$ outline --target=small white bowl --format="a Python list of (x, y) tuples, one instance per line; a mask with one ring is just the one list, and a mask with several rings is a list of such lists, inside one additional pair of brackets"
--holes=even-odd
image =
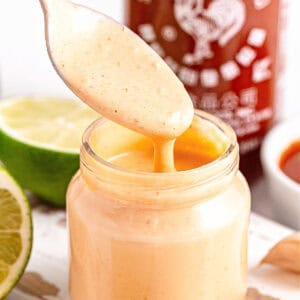
[(272, 203), (273, 203), (273, 211), (278, 221), (284, 224), (299, 230), (300, 228), (300, 185), (291, 179), (282, 172), (279, 166), (279, 161), (282, 154), (290, 145), (292, 143), (300, 139), (300, 115), (299, 117), (280, 123), (271, 130), (264, 140), (261, 150), (261, 159), (265, 175), (266, 176)]

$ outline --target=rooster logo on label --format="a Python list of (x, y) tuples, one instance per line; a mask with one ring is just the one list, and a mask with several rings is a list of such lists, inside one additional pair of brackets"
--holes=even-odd
[(242, 29), (246, 19), (246, 7), (243, 0), (215, 0), (210, 3), (206, 9), (204, 5), (205, 0), (175, 0), (174, 11), (175, 18), (183, 31), (192, 36), (195, 42), (195, 47), (193, 53), (188, 53), (184, 55), (183, 62), (188, 65), (200, 64), (205, 59), (209, 59), (214, 57), (214, 54), (211, 49), (211, 43), (217, 41), (220, 47), (225, 47), (230, 40)]

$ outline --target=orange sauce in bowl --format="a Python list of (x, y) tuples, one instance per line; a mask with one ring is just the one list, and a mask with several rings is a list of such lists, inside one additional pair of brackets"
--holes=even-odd
[(296, 182), (300, 184), (300, 140), (296, 140), (296, 141), (290, 144), (282, 154), (279, 161), (279, 166), (282, 171), (286, 175), (291, 179)]

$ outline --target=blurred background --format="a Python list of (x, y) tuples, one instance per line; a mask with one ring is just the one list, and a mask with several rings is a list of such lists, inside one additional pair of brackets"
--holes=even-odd
[[(54, 71), (47, 56), (44, 39), (43, 17), (38, 0), (13, 0), (5, 1), (1, 0), (0, 5), (0, 94), (1, 98), (26, 95), (43, 96), (75, 97), (66, 87)], [(276, 116), (277, 122), (300, 115), (299, 85), (300, 77), (300, 40), (299, 36), (300, 22), (299, 14), (300, 8), (300, 0), (283, 0), (285, 21), (281, 29), (282, 38), (280, 45), (282, 53), (280, 60), (280, 65), (284, 65), (284, 69), (278, 81), (280, 88), (278, 99)], [(94, 8), (103, 12), (122, 22), (125, 22), (125, 1), (121, 0), (80, 0), (74, 1)], [(253, 197), (253, 210), (274, 219), (271, 205), (269, 201), (265, 183), (263, 179), (258, 181), (251, 182)], [(258, 3), (270, 2), (272, 1), (254, 1)], [(151, 1), (139, 1), (145, 3), (151, 3)]]
[[(58, 77), (51, 65), (46, 52), (44, 38), (43, 17), (39, 2), (38, 0), (10, 0), (8, 1), (0, 1), (0, 66), (1, 78), (0, 82), (1, 90), (1, 97), (7, 97), (23, 95), (54, 96), (61, 96), (74, 97)], [(123, 20), (123, 1), (115, 0), (111, 1), (101, 0), (84, 0), (82, 1), (75, 1), (102, 11), (118, 20)]]
[[(0, 2), (0, 66), (1, 78), (0, 82), (1, 90), (1, 97), (5, 97), (28, 94), (63, 96), (73, 96), (64, 85), (58, 77), (51, 66), (46, 53), (45, 44), (43, 39), (44, 33), (42, 18), (43, 18), (40, 8), (38, 0), (5, 0)], [(284, 117), (291, 114), (295, 114), (300, 111), (300, 106), (298, 82), (300, 78), (300, 41), (299, 37), (300, 21), (299, 17), (300, 5), (300, 1), (296, 0), (285, 0), (289, 4), (287, 13), (288, 19), (288, 26), (285, 31), (283, 50), (285, 55), (286, 63), (286, 81), (284, 84), (284, 95), (281, 100), (282, 104), (279, 111), (279, 116)], [(73, 2), (81, 3), (102, 11), (120, 21), (124, 21), (124, 0), (78, 0)]]

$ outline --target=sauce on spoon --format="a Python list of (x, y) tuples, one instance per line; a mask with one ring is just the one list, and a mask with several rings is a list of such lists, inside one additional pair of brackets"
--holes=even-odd
[(181, 82), (167, 65), (146, 43), (130, 30), (102, 14), (87, 8), (62, 0), (41, 0), (45, 15), (47, 48), (52, 62), (58, 73), (72, 91), (91, 107), (107, 118), (126, 127), (148, 136), (152, 138), (154, 145), (154, 171), (162, 172), (175, 171), (173, 153), (175, 139), (183, 133), (189, 127), (192, 122), (194, 112), (192, 103), (189, 96)]

